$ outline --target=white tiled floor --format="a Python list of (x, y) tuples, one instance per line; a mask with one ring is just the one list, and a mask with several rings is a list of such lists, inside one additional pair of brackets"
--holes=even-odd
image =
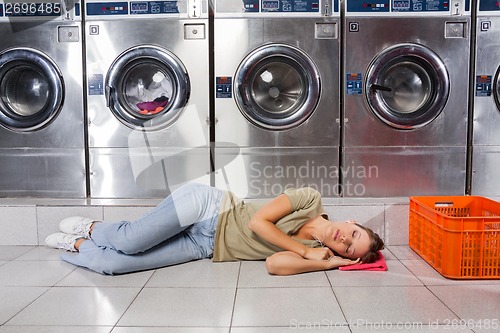
[(287, 277), (270, 276), (265, 272), (264, 262), (250, 262), (212, 263), (206, 260), (151, 271), (119, 276), (103, 276), (59, 261), (59, 251), (37, 246), (0, 246), (0, 332), (40, 332), (187, 333), (250, 333), (321, 332), (361, 333), (366, 332), (500, 332), (500, 280), (455, 281), (443, 278), (406, 246), (389, 246), (384, 252), (390, 269), (386, 272), (351, 272), (334, 270)]

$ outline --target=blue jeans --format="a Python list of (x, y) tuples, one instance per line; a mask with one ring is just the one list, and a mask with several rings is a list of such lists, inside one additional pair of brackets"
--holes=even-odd
[(81, 243), (78, 254), (63, 254), (62, 259), (73, 264), (84, 267), (103, 274), (119, 274), (163, 267), (199, 259), (212, 257), (214, 246), (214, 237), (218, 219), (220, 205), (225, 192), (212, 187), (196, 184), (186, 184), (177, 189), (149, 213), (137, 221), (131, 222), (124, 221), (116, 223), (95, 223), (90, 239)]

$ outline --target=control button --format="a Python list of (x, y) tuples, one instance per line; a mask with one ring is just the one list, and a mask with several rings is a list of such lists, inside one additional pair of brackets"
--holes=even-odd
[(349, 22), (349, 32), (359, 32), (359, 22)]
[(195, 39), (205, 39), (205, 25), (203, 24), (185, 24), (184, 27), (184, 37), (186, 40)]
[(481, 21), (480, 23), (480, 27), (481, 31), (488, 31), (491, 27), (491, 21)]
[(445, 28), (445, 34), (446, 38), (465, 38), (466, 36), (466, 24), (461, 22), (447, 22)]
[(58, 27), (58, 42), (78, 42), (79, 40), (79, 27), (77, 26), (60, 26), (62, 27)]
[(337, 27), (336, 23), (316, 23), (315, 37), (318, 39), (336, 39), (337, 37)]
[(99, 35), (99, 26), (97, 25), (90, 25), (89, 27), (89, 31), (90, 35)]

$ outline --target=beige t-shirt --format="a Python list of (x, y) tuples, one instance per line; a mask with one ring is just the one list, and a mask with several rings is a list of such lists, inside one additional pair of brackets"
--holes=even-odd
[[(257, 210), (264, 204), (260, 203), (246, 203), (242, 200), (238, 198), (231, 192), (227, 192), (224, 196), (221, 206), (214, 242), (214, 250), (213, 261), (255, 260), (264, 259), (277, 252), (284, 250), (264, 240), (248, 228), (248, 223)], [(322, 215), (326, 216), (323, 209), (319, 192), (311, 188), (301, 188), (297, 189), (288, 189), (283, 192), (289, 198), (293, 211), (276, 222), (276, 226), (286, 234), (309, 247), (321, 247), (320, 243), (313, 240), (305, 240), (292, 237), (309, 219)]]

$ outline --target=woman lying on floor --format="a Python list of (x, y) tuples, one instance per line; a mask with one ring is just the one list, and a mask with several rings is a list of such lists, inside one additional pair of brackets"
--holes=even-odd
[(287, 275), (331, 269), (360, 262), (369, 263), (377, 260), (377, 252), (385, 246), (379, 236), (371, 230), (353, 222), (338, 222), (329, 220), (322, 207), (320, 194), (316, 190), (309, 188), (289, 189), (266, 204), (246, 203), (229, 192), (198, 184), (187, 184), (177, 189), (149, 213), (135, 222), (104, 223), (81, 217), (70, 217), (60, 222), (61, 232), (50, 235), (45, 240), (47, 246), (68, 250), (79, 254), (63, 254), (61, 259), (103, 274), (119, 274), (163, 267), (210, 257), (214, 262), (244, 260), (266, 260), (266, 267), (270, 274)]

